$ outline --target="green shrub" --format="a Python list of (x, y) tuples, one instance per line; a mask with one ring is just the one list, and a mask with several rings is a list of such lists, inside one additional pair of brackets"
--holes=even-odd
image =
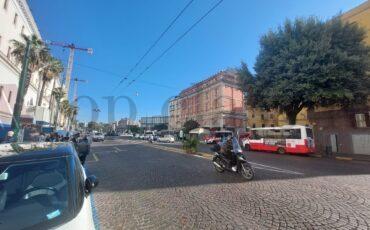
[(199, 141), (195, 138), (191, 138), (186, 140), (183, 142), (183, 148), (186, 152), (190, 153), (194, 153), (197, 152)]

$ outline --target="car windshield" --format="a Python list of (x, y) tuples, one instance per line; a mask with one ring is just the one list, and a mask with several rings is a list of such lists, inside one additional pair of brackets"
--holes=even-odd
[(233, 137), (232, 142), (233, 144), (233, 148), (234, 152), (241, 152), (242, 150), (242, 149), (236, 137)]
[(70, 206), (69, 185), (66, 157), (49, 160), (34, 162), (23, 162), (6, 165), (0, 165), (1, 174), (0, 175), (0, 229), (44, 228), (53, 225), (54, 222), (59, 222), (73, 214)]

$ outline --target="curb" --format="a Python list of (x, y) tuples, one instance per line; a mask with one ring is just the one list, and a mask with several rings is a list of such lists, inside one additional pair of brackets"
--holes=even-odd
[(350, 157), (335, 157), (336, 160), (350, 161), (351, 161), (354, 159)]

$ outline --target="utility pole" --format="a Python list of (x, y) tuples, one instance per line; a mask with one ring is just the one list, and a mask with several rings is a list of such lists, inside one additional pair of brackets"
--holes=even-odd
[(65, 79), (65, 83), (64, 85), (66, 93), (66, 97), (68, 100), (70, 84), (72, 69), (73, 68), (74, 56), (75, 50), (84, 51), (88, 53), (88, 54), (92, 54), (93, 53), (93, 49), (91, 48), (83, 48), (77, 47), (72, 43), (70, 44), (58, 42), (48, 42), (48, 44), (56, 46), (59, 46), (64, 48), (68, 48), (70, 51), (69, 55), (68, 62)]
[[(78, 82), (85, 82), (85, 83), (88, 81), (76, 78), (72, 79), (74, 80), (74, 84), (73, 105), (75, 108), (76, 110), (78, 106), (77, 101), (77, 96), (78, 98), (77, 94)], [(73, 120), (75, 123), (76, 119), (76, 115), (73, 115)]]
[(22, 69), (19, 81), (17, 95), (16, 102), (14, 106), (13, 118), (12, 120), (11, 127), (14, 131), (14, 139), (17, 140), (19, 131), (20, 129), (20, 117), (23, 105), (25, 92), (25, 85), (28, 73), (29, 59), (31, 48), (31, 42), (27, 38), (26, 43), (26, 48), (22, 63)]

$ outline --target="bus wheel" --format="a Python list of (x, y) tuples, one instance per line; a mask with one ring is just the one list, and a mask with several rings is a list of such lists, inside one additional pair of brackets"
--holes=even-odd
[(246, 144), (244, 148), (246, 152), (247, 151), (250, 151), (250, 145), (248, 144)]
[(286, 153), (285, 149), (280, 147), (280, 148), (277, 149), (277, 153), (280, 154), (285, 154)]

